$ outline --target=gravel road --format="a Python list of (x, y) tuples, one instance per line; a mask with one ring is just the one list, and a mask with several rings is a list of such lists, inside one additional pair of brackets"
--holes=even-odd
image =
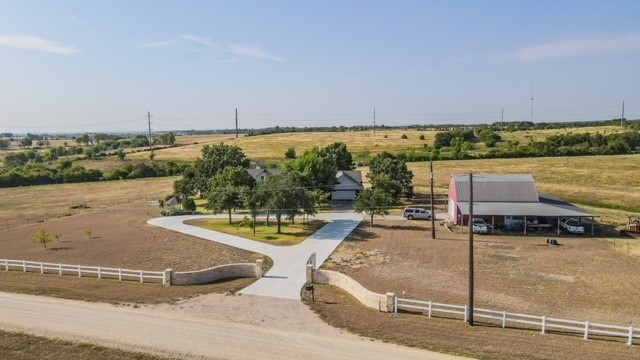
[(139, 351), (178, 358), (251, 359), (355, 359), (460, 359), (456, 357), (364, 339), (330, 327), (319, 320), (300, 301), (247, 296), (209, 295), (175, 305), (165, 305), (134, 308), (17, 294), (0, 293), (0, 329), (11, 331), (22, 331), (33, 334), (70, 340), (88, 342), (128, 350)]

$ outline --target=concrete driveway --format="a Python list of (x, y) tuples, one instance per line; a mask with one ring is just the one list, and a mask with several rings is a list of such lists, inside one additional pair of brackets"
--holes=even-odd
[(151, 219), (147, 223), (174, 231), (269, 256), (273, 260), (274, 264), (264, 277), (239, 292), (245, 294), (300, 300), (300, 291), (306, 280), (306, 262), (312, 254), (316, 252), (316, 267), (320, 266), (343, 240), (349, 235), (362, 220), (362, 215), (350, 211), (316, 215), (317, 219), (329, 221), (329, 223), (298, 245), (288, 246), (275, 246), (223, 233), (184, 224), (188, 220), (208, 218), (225, 218), (227, 215), (197, 215), (166, 217)]

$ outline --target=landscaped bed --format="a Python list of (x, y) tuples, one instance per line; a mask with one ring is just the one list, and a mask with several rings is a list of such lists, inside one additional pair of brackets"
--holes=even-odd
[(270, 221), (270, 226), (266, 226), (266, 221), (256, 221), (256, 232), (254, 236), (252, 227), (249, 221), (235, 220), (230, 224), (228, 219), (199, 219), (186, 222), (187, 224), (204, 228), (210, 230), (217, 231), (273, 245), (282, 246), (286, 246), (298, 244), (324, 226), (328, 222), (320, 220), (312, 220), (303, 222), (299, 220), (294, 224), (282, 221), (281, 234), (277, 234), (277, 226), (275, 220)]

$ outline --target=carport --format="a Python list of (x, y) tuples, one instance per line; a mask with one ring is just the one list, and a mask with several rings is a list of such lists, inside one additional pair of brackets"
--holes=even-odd
[[(560, 218), (575, 218), (579, 220), (583, 218), (587, 218), (591, 219), (591, 235), (594, 236), (594, 231), (595, 217), (599, 216), (559, 199), (544, 195), (540, 195), (538, 202), (474, 202), (473, 211), (473, 217), (491, 218), (491, 224), (493, 229), (495, 226), (496, 218), (523, 218), (523, 232), (526, 235), (529, 228), (540, 226), (537, 224), (533, 224), (530, 220), (541, 218), (555, 219), (556, 234), (560, 235)], [(456, 202), (461, 215), (463, 226), (466, 219), (468, 225), (469, 217), (469, 202)]]

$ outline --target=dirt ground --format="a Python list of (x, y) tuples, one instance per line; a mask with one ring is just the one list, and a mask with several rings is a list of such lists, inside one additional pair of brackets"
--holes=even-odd
[[(160, 216), (159, 208), (151, 208), (140, 202), (135, 202), (87, 212), (42, 223), (0, 232), (0, 258), (93, 266), (116, 267), (157, 271), (171, 268), (177, 271), (197, 270), (223, 264), (241, 262), (252, 262), (264, 256), (212, 242), (173, 232), (146, 224), (147, 219)], [(60, 240), (54, 240), (47, 244), (47, 249), (31, 240), (39, 227), (53, 233), (61, 234)], [(86, 230), (91, 230), (91, 238), (86, 234)]]
[(307, 304), (332, 326), (348, 330), (357, 334), (407, 346), (425, 348), (429, 350), (484, 359), (530, 359), (534, 360), (551, 359), (576, 360), (601, 359), (638, 359), (638, 346), (630, 347), (621, 342), (613, 342), (598, 340), (584, 340), (579, 336), (569, 336), (552, 334), (544, 335), (536, 331), (505, 329), (487, 326), (478, 326), (470, 327), (462, 321), (405, 314), (395, 314), (383, 313), (364, 307), (354, 298), (345, 292), (335, 287), (326, 285), (316, 285), (315, 302), (306, 300)]
[[(571, 236), (556, 237), (562, 246), (553, 247), (546, 244), (546, 238), (530, 236), (522, 237), (475, 235), (475, 307), (578, 320), (617, 325), (640, 326), (640, 306), (636, 303), (640, 295), (640, 258), (611, 249), (607, 241), (595, 238)], [(346, 273), (367, 288), (380, 293), (393, 292), (415, 299), (465, 305), (468, 295), (468, 235), (450, 234), (444, 227), (438, 226), (436, 240), (430, 239), (429, 222), (379, 221), (373, 229), (365, 221), (334, 253), (323, 267)]]
[(67, 341), (47, 339), (42, 337), (29, 335), (25, 334), (0, 331), (0, 352), (3, 358), (18, 360), (34, 360), (39, 359), (58, 360), (65, 360), (71, 357), (77, 359), (108, 360), (158, 360), (165, 359), (158, 356), (120, 350), (94, 345), (83, 343), (76, 343)]

